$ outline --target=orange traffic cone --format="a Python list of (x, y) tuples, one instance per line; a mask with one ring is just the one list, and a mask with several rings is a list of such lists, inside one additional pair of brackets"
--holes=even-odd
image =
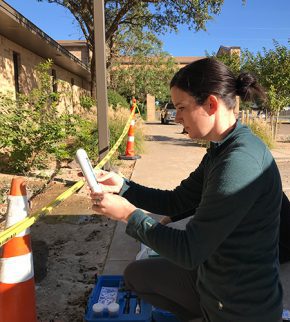
[[(128, 160), (133, 160), (141, 158), (141, 156), (137, 155), (135, 155), (134, 150), (134, 128), (135, 124), (134, 115), (133, 118), (132, 118), (128, 132), (128, 137), (125, 155), (123, 155), (119, 156), (119, 159)], [(136, 108), (136, 100), (134, 97), (132, 100), (131, 111)]]
[[(19, 234), (9, 241), (2, 247), (0, 257), (0, 322), (37, 322), (35, 292), (33, 262), (31, 248), (31, 242), (28, 228), (26, 230)], [(24, 179), (15, 177), (12, 181), (10, 193), (8, 200), (8, 209), (5, 229), (27, 217), (28, 208), (28, 204)]]

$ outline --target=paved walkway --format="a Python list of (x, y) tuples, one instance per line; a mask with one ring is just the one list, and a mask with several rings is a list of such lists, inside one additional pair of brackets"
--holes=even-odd
[[(153, 187), (164, 189), (170, 189), (175, 187), (184, 178), (197, 167), (206, 151), (205, 148), (197, 146), (188, 138), (181, 133), (182, 129), (181, 125), (163, 125), (157, 123), (151, 123), (146, 125), (146, 131), (150, 138), (146, 143), (145, 152), (141, 159), (137, 160), (131, 179), (143, 185)], [(125, 233), (125, 224), (120, 222), (117, 225), (105, 265), (103, 274), (122, 274), (124, 269), (130, 262), (135, 260), (136, 256), (140, 249), (140, 243), (136, 241)], [(288, 291), (285, 297), (285, 307), (290, 308), (290, 264), (282, 266), (282, 276), (284, 288)], [(290, 151), (278, 149), (271, 151), (276, 160), (285, 161), (290, 159)]]

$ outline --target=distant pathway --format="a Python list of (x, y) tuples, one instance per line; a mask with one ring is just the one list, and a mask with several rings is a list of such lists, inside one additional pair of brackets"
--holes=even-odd
[(173, 188), (180, 183), (180, 181), (188, 176), (199, 164), (206, 151), (204, 147), (197, 146), (185, 135), (181, 133), (183, 129), (181, 125), (172, 124), (166, 125), (162, 125), (159, 123), (148, 123), (145, 128), (148, 138), (145, 147), (145, 153), (142, 155), (142, 159), (138, 160), (133, 171), (132, 180), (144, 185), (164, 189), (169, 189)]

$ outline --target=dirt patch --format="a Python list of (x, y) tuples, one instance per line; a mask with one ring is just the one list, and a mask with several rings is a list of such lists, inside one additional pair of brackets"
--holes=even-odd
[(99, 216), (70, 216), (66, 215), (65, 217), (55, 216), (49, 216), (34, 225), (31, 231), (35, 270), (37, 305), (37, 311), (40, 320), (47, 320), (58, 319), (64, 321), (83, 321), (85, 309), (89, 294), (95, 282), (95, 276), (102, 273), (109, 246), (112, 238), (115, 226), (115, 222)]

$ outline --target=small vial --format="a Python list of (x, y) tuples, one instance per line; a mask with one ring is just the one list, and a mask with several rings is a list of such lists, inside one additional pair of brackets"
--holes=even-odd
[(108, 312), (110, 317), (114, 317), (118, 316), (119, 312), (119, 304), (114, 302), (115, 303), (110, 303), (107, 308), (108, 308)]
[(92, 309), (95, 315), (98, 316), (102, 316), (104, 311), (104, 305), (101, 303), (95, 303), (92, 307)]

